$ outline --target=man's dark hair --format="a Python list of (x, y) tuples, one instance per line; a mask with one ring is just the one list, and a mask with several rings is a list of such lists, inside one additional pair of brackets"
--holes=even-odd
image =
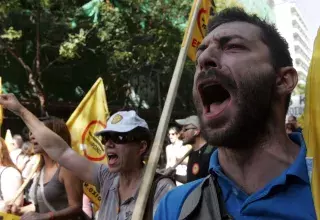
[[(290, 55), (288, 44), (286, 40), (282, 37), (274, 25), (270, 24), (264, 20), (260, 19), (256, 14), (250, 14), (246, 13), (243, 9), (235, 7), (231, 7), (233, 8), (228, 8), (218, 13), (209, 21), (208, 26), (208, 33), (209, 33), (216, 28), (221, 25), (226, 23), (235, 22), (244, 22), (252, 24), (260, 28), (261, 32), (261, 40), (266, 44), (269, 49), (270, 53), (270, 58), (275, 71), (278, 71), (280, 68), (288, 66), (293, 66), (292, 59)], [(291, 97), (291, 93), (287, 97), (285, 105), (285, 110), (287, 113)]]
[(150, 131), (147, 129), (143, 127), (138, 126), (131, 131), (129, 133), (137, 139), (137, 140), (142, 141), (146, 141), (147, 145), (147, 147), (146, 151), (142, 156), (143, 158), (147, 156), (150, 150), (151, 146), (152, 139), (152, 135)]
[(138, 126), (138, 127), (135, 128), (129, 132), (132, 136), (133, 136), (138, 140), (142, 141), (146, 141), (148, 146), (149, 147), (150, 147), (152, 139), (152, 135), (150, 131), (147, 129), (143, 127)]
[(296, 121), (297, 121), (297, 119), (294, 115), (290, 115), (290, 118), (291, 116), (293, 120)]

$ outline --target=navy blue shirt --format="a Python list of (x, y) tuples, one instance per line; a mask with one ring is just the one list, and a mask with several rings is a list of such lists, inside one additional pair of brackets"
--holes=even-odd
[[(245, 193), (232, 181), (228, 177), (224, 175), (218, 161), (218, 151), (214, 152), (211, 157), (209, 171), (216, 173), (220, 187), (221, 187), (224, 201), (229, 214), (235, 219), (240, 219), (251, 220), (256, 219), (291, 220), (300, 219), (309, 220), (316, 219), (316, 215), (314, 206), (306, 161), (306, 148), (302, 140), (300, 143), (301, 148), (298, 156), (294, 163), (278, 177), (276, 178), (259, 191), (251, 195)], [(174, 220), (179, 219), (180, 212), (183, 204), (187, 196), (201, 183), (203, 179), (195, 181), (176, 188), (171, 191), (163, 198), (158, 207), (154, 220)]]

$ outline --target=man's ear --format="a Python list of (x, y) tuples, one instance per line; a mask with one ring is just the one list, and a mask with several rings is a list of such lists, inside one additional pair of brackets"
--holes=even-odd
[(200, 134), (200, 130), (199, 129), (195, 129), (194, 132), (194, 136), (198, 136)]
[(141, 141), (140, 143), (140, 147), (139, 154), (142, 155), (145, 153), (146, 153), (147, 147), (147, 142), (145, 141)]
[(276, 90), (279, 95), (284, 95), (291, 94), (292, 92), (295, 88), (298, 82), (298, 75), (296, 70), (292, 67), (283, 67), (277, 72), (276, 83)]

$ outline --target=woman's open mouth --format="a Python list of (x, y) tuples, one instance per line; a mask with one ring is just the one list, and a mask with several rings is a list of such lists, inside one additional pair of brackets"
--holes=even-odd
[(113, 165), (117, 162), (118, 158), (118, 155), (114, 153), (107, 153), (108, 160), (108, 164), (112, 166)]

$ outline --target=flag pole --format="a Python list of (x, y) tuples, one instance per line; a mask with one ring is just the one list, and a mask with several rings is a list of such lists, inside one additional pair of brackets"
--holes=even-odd
[(139, 192), (132, 217), (132, 220), (142, 220), (144, 214), (147, 201), (149, 193), (152, 183), (154, 175), (158, 162), (164, 140), (166, 134), (165, 130), (167, 129), (169, 121), (175, 100), (183, 69), (187, 54), (188, 49), (190, 45), (192, 38), (192, 33), (194, 29), (196, 22), (198, 13), (201, 6), (202, 0), (196, 0), (196, 5), (192, 17), (190, 21), (189, 27), (186, 33), (186, 43), (181, 47), (171, 81), (161, 116), (159, 122), (155, 138), (152, 147), (149, 159), (146, 168), (142, 183)]

